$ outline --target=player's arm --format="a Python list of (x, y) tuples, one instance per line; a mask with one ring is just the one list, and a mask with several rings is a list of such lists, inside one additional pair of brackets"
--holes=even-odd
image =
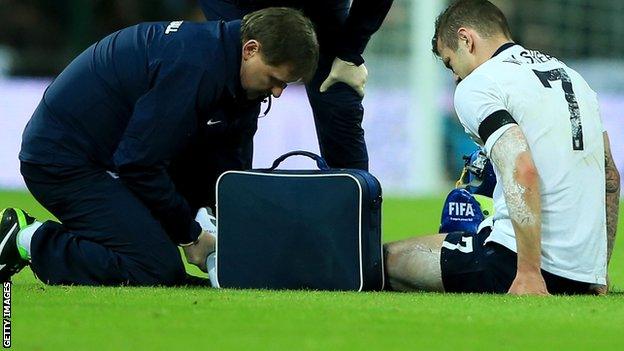
[(620, 175), (614, 162), (611, 152), (609, 138), (607, 132), (603, 132), (605, 155), (605, 174), (606, 196), (606, 213), (607, 235), (608, 263), (610, 261), (615, 241), (617, 229), (619, 209), (620, 189)]
[[(605, 163), (605, 206), (606, 216), (607, 238), (607, 264), (609, 264), (611, 257), (616, 237), (618, 220), (619, 208), (620, 182), (620, 175), (614, 162), (611, 154), (609, 138), (607, 132), (603, 132)], [(596, 294), (603, 295), (608, 293), (609, 278), (607, 274), (607, 285), (591, 284), (590, 289)]]
[(508, 293), (514, 294), (548, 294), (546, 286), (540, 270), (541, 264), (541, 206), (538, 171), (535, 165), (526, 139), (519, 126), (513, 125), (507, 129), (493, 145), (490, 153), (491, 159), (499, 171), (505, 199), (516, 237), (517, 249), (517, 274)]

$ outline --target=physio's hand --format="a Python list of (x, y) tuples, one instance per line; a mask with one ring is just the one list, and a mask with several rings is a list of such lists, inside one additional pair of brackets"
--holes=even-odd
[(519, 270), (508, 292), (509, 294), (518, 295), (549, 295), (544, 279), (540, 272), (522, 273)]
[(197, 240), (194, 244), (187, 246), (183, 247), (184, 254), (188, 263), (198, 266), (203, 272), (207, 272), (207, 268), (206, 263), (207, 256), (215, 250), (215, 238), (206, 231), (202, 231)]
[(364, 96), (364, 88), (367, 80), (368, 72), (364, 64), (358, 66), (350, 62), (348, 62), (336, 57), (333, 62), (329, 75), (325, 80), (320, 87), (320, 92), (324, 93), (329, 87), (338, 82), (342, 82), (347, 84), (351, 87), (362, 97)]

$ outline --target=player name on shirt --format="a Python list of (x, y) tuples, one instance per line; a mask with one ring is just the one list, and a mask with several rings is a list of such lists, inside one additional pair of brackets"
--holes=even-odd
[(506, 59), (502, 62), (512, 63), (520, 65), (523, 63), (533, 64), (540, 63), (545, 63), (551, 60), (559, 61), (554, 57), (540, 52), (535, 50), (523, 50), (518, 55), (512, 54)]

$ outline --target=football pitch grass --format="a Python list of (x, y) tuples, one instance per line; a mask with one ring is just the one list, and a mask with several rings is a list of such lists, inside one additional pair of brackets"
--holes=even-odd
[[(624, 260), (623, 217), (621, 213), (618, 238), (610, 269), (612, 293), (604, 297), (523, 297), (465, 294), (403, 293), (378, 292), (374, 293), (347, 293), (288, 291), (238, 291), (191, 287), (169, 288), (136, 288), (130, 287), (100, 288), (69, 286), (47, 286), (37, 281), (27, 268), (15, 276), (12, 291), (12, 348), (18, 350), (369, 350), (377, 349), (391, 350), (587, 350), (622, 349), (624, 316)], [(411, 235), (436, 232), (443, 197), (427, 199), (385, 199), (383, 209), (384, 241), (397, 240)], [(26, 192), (0, 192), (0, 207), (15, 206), (25, 208), (40, 219), (50, 217)], [(189, 267), (190, 273), (200, 275), (199, 270)]]

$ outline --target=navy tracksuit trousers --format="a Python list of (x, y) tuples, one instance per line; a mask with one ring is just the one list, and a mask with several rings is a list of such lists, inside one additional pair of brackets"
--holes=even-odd
[(48, 220), (34, 234), (31, 245), (32, 269), (43, 282), (50, 284), (109, 285), (174, 285), (184, 283), (186, 275), (180, 253), (161, 225), (151, 214), (148, 208), (121, 182), (103, 169), (93, 166), (75, 167), (38, 165), (22, 162), (21, 168), (27, 187), (36, 199), (64, 224)]

